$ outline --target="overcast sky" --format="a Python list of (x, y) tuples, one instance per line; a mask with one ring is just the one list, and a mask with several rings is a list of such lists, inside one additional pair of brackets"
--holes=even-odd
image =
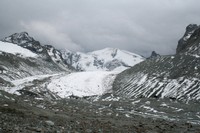
[(111, 47), (123, 49), (143, 55), (148, 56), (152, 50), (154, 50), (161, 54), (174, 54), (178, 41), (183, 35), (185, 31), (185, 28), (188, 24), (193, 23), (200, 24), (200, 7), (199, 9), (200, 1), (198, 0), (0, 0), (0, 38), (3, 38), (11, 34), (18, 32), (26, 31), (37, 40), (43, 43), (52, 45), (59, 49), (65, 48), (74, 51), (81, 51), (86, 52), (101, 49), (107, 47)]

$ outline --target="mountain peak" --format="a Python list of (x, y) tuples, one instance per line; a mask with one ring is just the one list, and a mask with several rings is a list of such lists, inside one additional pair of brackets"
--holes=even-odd
[(17, 34), (29, 36), (29, 34), (25, 31), (18, 33), (14, 33)]
[(7, 37), (6, 37), (0, 41), (13, 43), (16, 44), (22, 44), (35, 41), (32, 36), (31, 38), (27, 32), (21, 32), (19, 33), (15, 33)]
[(160, 54), (159, 54), (154, 51), (152, 51), (151, 56), (150, 55), (149, 59), (153, 58), (160, 57)]
[(198, 28), (199, 26), (196, 24), (189, 24), (186, 28), (186, 32), (190, 32)]
[(136, 64), (144, 60), (144, 58), (136, 54), (123, 50), (122, 50), (115, 48), (105, 48), (103, 49), (91, 52), (86, 53), (74, 52), (66, 51), (62, 51), (63, 55), (63, 57), (67, 63), (74, 67), (76, 70), (85, 71), (94, 71), (98, 70), (113, 71), (113, 70), (117, 71), (121, 71), (135, 65)]
[(110, 55), (114, 58), (117, 54), (117, 52), (120, 50), (117, 48), (112, 48), (108, 47), (100, 50), (98, 50), (91, 52), (88, 53), (91, 54), (95, 55), (93, 54), (98, 55), (102, 55), (100, 54), (106, 55)]

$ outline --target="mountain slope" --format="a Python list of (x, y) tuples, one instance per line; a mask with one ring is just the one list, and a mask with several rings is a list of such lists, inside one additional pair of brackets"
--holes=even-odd
[(22, 47), (31, 51), (36, 54), (41, 58), (45, 60), (53, 63), (59, 67), (60, 67), (65, 70), (70, 67), (66, 64), (65, 64), (64, 60), (63, 60), (61, 52), (53, 47), (54, 46), (48, 45), (43, 45), (38, 41), (36, 41), (32, 36), (31, 38), (27, 32), (22, 32), (20, 33), (15, 33), (11, 35), (8, 37), (6, 37), (0, 41), (12, 43)]
[[(67, 70), (64, 70), (57, 65), (51, 62), (47, 61), (44, 60), (40, 58), (26, 57), (24, 59), (24, 57), (20, 55), (16, 55), (8, 53), (2, 52), (0, 55), (0, 69), (1, 71), (0, 76), (3, 80), (10, 81), (17, 79), (18, 79), (31, 76), (34, 75), (38, 75), (55, 73), (65, 71)], [(2, 81), (2, 84), (4, 84), (4, 81)]]
[(121, 71), (131, 67), (140, 62), (144, 60), (144, 58), (136, 54), (126, 51), (118, 49), (112, 48), (106, 48), (104, 49), (87, 53), (85, 53), (77, 52), (77, 53), (66, 50), (67, 51), (62, 51), (65, 61), (72, 66), (77, 70), (82, 71), (87, 71), (104, 70), (106, 71), (119, 70)]
[(0, 86), (12, 86), (12, 84), (10, 81), (18, 79), (35, 75), (51, 74), (54, 73), (66, 71), (70, 71), (68, 67), (63, 61), (61, 55), (61, 53), (59, 52), (51, 46), (45, 45), (47, 46), (43, 46), (37, 41), (36, 41), (25, 32), (21, 32), (23, 33), (16, 33), (0, 41), (0, 72), (1, 70), (0, 77)]
[[(185, 101), (194, 100), (199, 101), (200, 97), (200, 92), (199, 88), (200, 84), (200, 60), (199, 55), (200, 45), (199, 47), (200, 41), (200, 33), (199, 35), (200, 28), (193, 31), (187, 40), (185, 40), (184, 47), (182, 50), (175, 55), (169, 56), (163, 56), (155, 58), (149, 59), (125, 71), (118, 75), (113, 85), (114, 93), (118, 95), (129, 97), (145, 97), (166, 98), (177, 99)], [(177, 46), (180, 47), (180, 45)]]

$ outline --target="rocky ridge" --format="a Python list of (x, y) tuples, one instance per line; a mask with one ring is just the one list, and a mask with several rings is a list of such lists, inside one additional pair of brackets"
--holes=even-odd
[(181, 100), (187, 102), (191, 100), (198, 101), (200, 100), (200, 93), (199, 89), (200, 81), (200, 68), (199, 64), (200, 60), (199, 56), (200, 30), (199, 26), (195, 25), (190, 25), (186, 28), (186, 32), (184, 36), (181, 40), (184, 40), (184, 42), (181, 46), (180, 40), (177, 48), (178, 52), (176, 55), (161, 56), (160, 58), (155, 58), (149, 59), (125, 71), (118, 75), (113, 85), (113, 88), (116, 95), (132, 97), (146, 97), (163, 98), (167, 98)]
[(38, 41), (36, 41), (32, 36), (31, 38), (27, 32), (23, 32), (19, 33), (15, 33), (11, 35), (8, 37), (6, 37), (0, 41), (12, 43), (16, 44), (33, 52), (34, 53), (38, 54), (42, 58), (50, 62), (52, 61), (53, 62), (57, 65), (58, 65), (64, 69), (69, 67), (68, 65), (64, 63), (61, 52), (53, 47), (54, 46), (48, 45), (43, 45)]

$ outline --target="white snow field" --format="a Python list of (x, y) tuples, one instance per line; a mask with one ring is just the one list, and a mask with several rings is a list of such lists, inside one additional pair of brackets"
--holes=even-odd
[(29, 50), (24, 48), (12, 43), (9, 43), (0, 41), (0, 51), (8, 53), (15, 54), (13, 55), (19, 54), (26, 57), (35, 57), (38, 56)]
[(59, 77), (57, 76), (52, 78), (52, 80), (48, 86), (47, 87), (49, 90), (55, 93), (62, 98), (64, 98), (72, 95), (82, 97), (84, 96), (101, 95), (112, 90), (112, 84), (118, 72), (98, 71), (90, 71), (88, 72), (83, 72), (71, 73), (71, 74)]
[[(105, 93), (113, 91), (112, 90), (112, 85), (116, 76), (119, 72), (115, 71), (90, 71), (86, 72), (77, 72), (69, 74), (63, 73), (44, 75), (39, 75), (28, 77), (21, 79), (11, 81), (15, 86), (8, 89), (9, 88), (4, 88), (2, 89), (10, 93), (19, 95), (21, 94), (17, 91), (22, 89), (26, 86), (30, 86), (34, 84), (33, 82), (35, 79), (40, 80), (47, 78), (50, 78), (50, 80), (44, 83), (42, 86), (45, 86), (45, 90), (46, 89), (62, 98), (66, 98), (72, 95), (80, 97), (97, 95), (101, 95)], [(33, 92), (36, 92), (33, 87)], [(41, 87), (40, 90), (44, 90)], [(34, 88), (37, 89), (39, 88)]]

